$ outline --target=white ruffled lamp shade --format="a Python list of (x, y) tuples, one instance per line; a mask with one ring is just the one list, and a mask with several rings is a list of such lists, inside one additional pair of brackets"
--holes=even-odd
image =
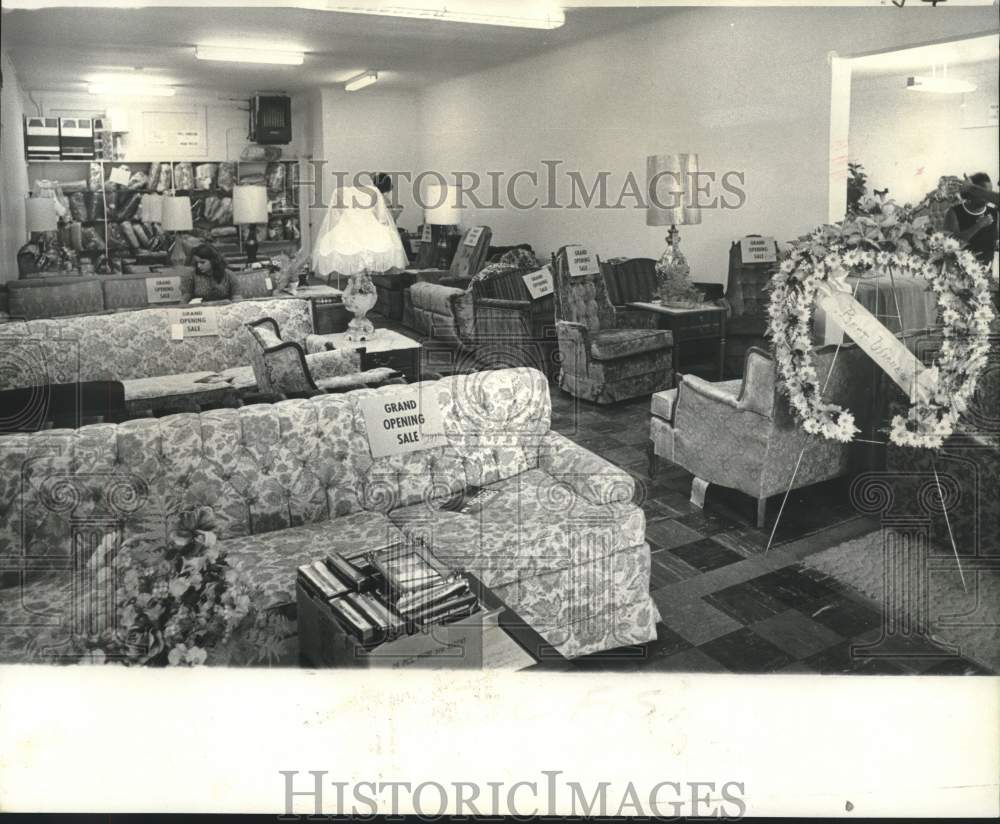
[(428, 184), (425, 189), (424, 198), (424, 220), (425, 224), (444, 226), (458, 225), (461, 221), (461, 211), (456, 202), (455, 191), (447, 185), (433, 184)]
[(186, 196), (164, 196), (162, 204), (162, 220), (161, 224), (164, 231), (184, 232), (193, 230), (190, 198)]
[(58, 216), (55, 209), (55, 199), (50, 197), (34, 197), (26, 199), (26, 223), (29, 233), (55, 231), (58, 227)]
[(236, 185), (233, 190), (233, 223), (237, 225), (264, 224), (268, 222), (268, 204), (266, 187), (261, 185)]

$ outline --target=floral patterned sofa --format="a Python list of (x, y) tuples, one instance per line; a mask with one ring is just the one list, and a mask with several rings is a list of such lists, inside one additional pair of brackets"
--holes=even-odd
[(254, 386), (251, 339), (245, 323), (270, 316), (279, 323), (285, 339), (302, 343), (313, 330), (311, 308), (308, 300), (285, 298), (205, 304), (217, 313), (218, 336), (186, 336), (181, 340), (172, 340), (169, 313), (177, 309), (149, 308), (111, 313), (12, 322), (0, 325), (0, 390), (98, 380), (116, 380), (124, 383), (128, 404), (175, 392), (176, 379), (192, 373), (218, 373), (229, 379), (235, 389), (248, 389)]
[[(376, 549), (409, 536), (423, 538), (444, 563), (474, 572), (563, 655), (574, 656), (655, 639), (658, 612), (649, 595), (650, 555), (642, 510), (633, 503), (633, 477), (552, 430), (549, 386), (541, 371), (523, 368), (472, 373), (418, 384), (440, 400), (444, 430), (425, 451), (372, 459), (360, 406), (362, 398), (393, 396), (393, 386), (261, 405), (0, 438), (0, 568), (7, 571), (0, 594), (0, 661), (53, 660), (73, 629), (82, 583), (72, 570), (86, 568), (86, 557), (109, 534), (128, 540), (165, 542), (184, 512), (207, 504), (221, 525), (220, 544), (253, 581), (259, 608), (293, 604), (296, 567), (333, 551), (356, 553)], [(480, 487), (497, 491), (478, 511), (458, 511), (463, 495)]]

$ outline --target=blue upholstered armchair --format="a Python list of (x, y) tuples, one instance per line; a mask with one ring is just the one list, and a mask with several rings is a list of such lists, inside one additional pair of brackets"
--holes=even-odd
[(555, 316), (561, 363), (559, 382), (561, 388), (578, 397), (600, 403), (609, 403), (656, 392), (671, 387), (673, 380), (671, 361), (673, 341), (670, 331), (656, 329), (653, 316), (645, 312), (617, 309), (611, 305), (600, 268), (593, 274), (576, 277), (570, 275), (567, 246), (553, 256), (552, 268), (555, 285)]

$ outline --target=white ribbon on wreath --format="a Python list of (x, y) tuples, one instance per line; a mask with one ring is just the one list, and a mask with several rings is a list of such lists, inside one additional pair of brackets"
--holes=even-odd
[(850, 291), (847, 275), (889, 272), (925, 277), (935, 292), (943, 323), (941, 351), (935, 361), (920, 375), (919, 388), (907, 414), (893, 417), (889, 438), (897, 445), (939, 449), (967, 408), (988, 358), (990, 324), (994, 317), (986, 271), (971, 252), (961, 250), (959, 242), (938, 232), (926, 239), (926, 256), (917, 252), (909, 242), (900, 245), (912, 251), (874, 251), (846, 245), (857, 240), (835, 234), (840, 227), (823, 227), (794, 246), (772, 280), (769, 310), (769, 328), (779, 371), (793, 408), (806, 432), (848, 443), (859, 433), (851, 411), (823, 402), (811, 356), (813, 307), (818, 292)]

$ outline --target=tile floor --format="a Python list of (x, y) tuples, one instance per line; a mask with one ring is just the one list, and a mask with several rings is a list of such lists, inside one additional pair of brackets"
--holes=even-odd
[[(579, 670), (763, 673), (894, 674), (978, 674), (989, 672), (977, 664), (930, 643), (889, 657), (878, 657), (873, 644), (880, 636), (883, 615), (879, 605), (842, 582), (804, 567), (803, 558), (879, 528), (876, 521), (858, 515), (849, 504), (846, 478), (795, 491), (790, 495), (770, 548), (765, 553), (780, 499), (770, 501), (765, 529), (754, 528), (755, 500), (733, 491), (710, 486), (703, 510), (689, 503), (692, 475), (667, 461), (659, 461), (655, 477), (650, 477), (645, 448), (648, 437), (648, 396), (603, 407), (576, 399), (552, 385), (552, 428), (630, 472), (636, 480), (636, 495), (647, 517), (646, 536), (652, 551), (651, 593), (661, 613), (656, 641), (576, 659), (573, 666)], [(437, 355), (435, 369), (448, 360)]]

